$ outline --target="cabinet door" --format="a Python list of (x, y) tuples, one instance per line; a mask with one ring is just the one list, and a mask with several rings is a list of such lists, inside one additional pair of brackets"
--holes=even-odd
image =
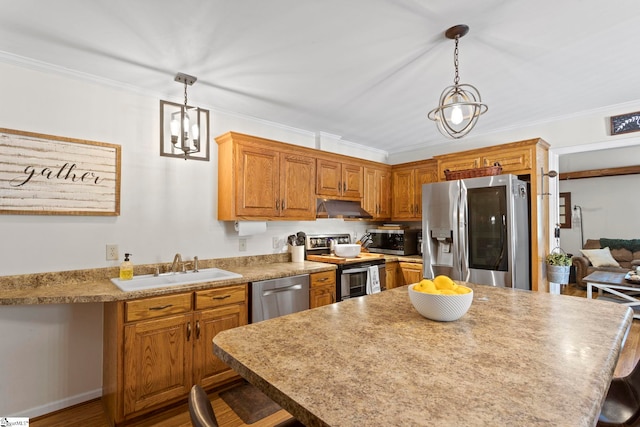
[(234, 304), (217, 308), (200, 311), (194, 314), (194, 382), (206, 388), (220, 385), (238, 377), (236, 372), (214, 355), (212, 341), (219, 332), (247, 324), (247, 309), (245, 304)]
[(307, 157), (284, 153), (280, 153), (280, 193), (281, 197), (280, 208), (281, 216), (291, 219), (310, 220), (315, 220), (316, 214), (316, 199), (315, 195), (316, 175), (316, 162), (314, 158)]
[(461, 170), (474, 169), (483, 166), (480, 155), (473, 155), (469, 156), (456, 156), (455, 158), (444, 160), (439, 161), (438, 169), (439, 171), (439, 181), (446, 181), (444, 170), (456, 171)]
[(414, 219), (414, 210), (415, 180), (414, 169), (401, 170), (393, 171), (392, 176), (392, 189), (393, 193), (392, 202), (392, 220)]
[(378, 194), (379, 198), (378, 203), (378, 219), (386, 219), (391, 218), (391, 172), (388, 170), (379, 170), (377, 175), (378, 175), (377, 181), (378, 185)]
[(371, 214), (375, 220), (378, 216), (379, 195), (377, 187), (377, 182), (378, 174), (376, 169), (365, 167), (364, 170), (364, 186), (362, 206), (364, 210)]
[(341, 196), (342, 192), (342, 180), (341, 163), (337, 161), (333, 161), (325, 159), (318, 159), (317, 161), (316, 194), (324, 196)]
[(335, 271), (325, 271), (327, 272), (310, 273), (310, 308), (318, 307), (330, 304), (336, 302), (336, 275)]
[(192, 385), (192, 347), (193, 331), (192, 314), (188, 313), (126, 325), (124, 331), (124, 371), (123, 375), (124, 391), (124, 411), (125, 415), (157, 406), (162, 406), (171, 400), (187, 396)]
[(364, 189), (363, 180), (363, 167), (360, 165), (342, 163), (342, 196), (360, 200), (363, 196)]
[(399, 269), (399, 262), (388, 262), (385, 264), (386, 284), (386, 289), (392, 289), (401, 286), (403, 282), (398, 282), (397, 278)]
[(434, 163), (433, 165), (429, 165), (422, 167), (416, 169), (415, 174), (416, 179), (415, 202), (415, 206), (414, 210), (415, 214), (415, 218), (420, 219), (422, 218), (422, 185), (427, 183), (436, 182), (437, 180), (437, 164)]
[(402, 273), (404, 285), (407, 285), (419, 282), (423, 277), (423, 265), (420, 263), (414, 263), (400, 262), (400, 266)]
[(490, 166), (497, 162), (502, 166), (502, 173), (520, 173), (522, 174), (530, 172), (532, 159), (531, 148), (521, 148), (523, 149), (511, 150), (504, 150), (497, 152), (488, 154), (482, 157), (483, 166)]
[(273, 217), (279, 214), (278, 208), (280, 203), (279, 182), (279, 153), (271, 149), (249, 145), (238, 144), (236, 161), (237, 169), (237, 178), (236, 211), (238, 216)]
[(335, 285), (330, 285), (322, 286), (310, 289), (310, 308), (315, 308), (335, 303), (336, 298), (335, 293), (336, 293)]

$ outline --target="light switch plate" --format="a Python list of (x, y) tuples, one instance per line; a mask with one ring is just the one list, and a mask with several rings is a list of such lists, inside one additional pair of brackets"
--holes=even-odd
[(240, 238), (239, 241), (239, 251), (246, 251), (247, 247), (246, 246), (246, 238)]

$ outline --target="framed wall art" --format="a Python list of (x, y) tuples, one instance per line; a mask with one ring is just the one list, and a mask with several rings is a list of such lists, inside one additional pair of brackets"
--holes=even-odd
[(121, 147), (118, 145), (0, 128), (0, 214), (59, 215), (92, 215), (115, 216), (120, 214)]
[(620, 115), (610, 117), (610, 134), (613, 135), (622, 134), (632, 132), (640, 131), (640, 112), (631, 113)]

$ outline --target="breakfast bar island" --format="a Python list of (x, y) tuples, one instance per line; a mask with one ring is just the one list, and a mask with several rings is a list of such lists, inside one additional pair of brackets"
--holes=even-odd
[(422, 317), (409, 302), (407, 286), (221, 332), (213, 340), (215, 354), (307, 426), (372, 426), (377, 425), (490, 426), (594, 426), (632, 319), (632, 309), (613, 303), (567, 296), (466, 284), (474, 290), (474, 300), (467, 314), (454, 322), (435, 322)]

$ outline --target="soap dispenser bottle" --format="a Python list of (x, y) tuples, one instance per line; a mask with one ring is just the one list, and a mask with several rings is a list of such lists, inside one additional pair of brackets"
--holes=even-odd
[(131, 280), (133, 277), (133, 265), (129, 258), (132, 255), (128, 253), (125, 253), (125, 257), (123, 262), (121, 263), (120, 268), (119, 276), (120, 280)]

